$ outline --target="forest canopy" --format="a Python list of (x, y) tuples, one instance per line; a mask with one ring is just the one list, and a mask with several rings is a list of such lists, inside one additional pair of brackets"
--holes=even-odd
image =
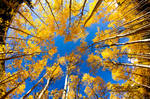
[(150, 99), (150, 0), (1, 0), (0, 3), (0, 99)]

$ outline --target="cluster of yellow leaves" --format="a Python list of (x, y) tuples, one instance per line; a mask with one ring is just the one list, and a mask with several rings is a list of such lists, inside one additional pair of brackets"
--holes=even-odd
[(35, 98), (31, 95), (28, 95), (30, 96), (26, 99), (33, 99)]
[(43, 70), (44, 69), (44, 65), (45, 67), (47, 63), (47, 59), (42, 59), (44, 60), (40, 60), (35, 63), (36, 64), (29, 65), (29, 68), (34, 69), (32, 70), (33, 72), (30, 76), (34, 79), (36, 79), (40, 74)]
[(48, 78), (52, 78), (55, 79), (60, 77), (61, 75), (62, 77), (63, 72), (59, 64), (58, 63), (54, 63), (52, 67), (46, 67), (48, 75)]
[[(2, 80), (7, 78), (6, 74), (7, 73), (3, 71), (3, 73), (1, 70), (0, 74), (1, 78), (0, 76), (0, 81), (2, 81)], [(4, 95), (5, 94), (5, 90), (6, 86), (0, 86), (0, 91), (1, 89), (0, 93), (0, 97)], [(1, 61), (0, 63), (0, 68), (1, 66)], [(10, 74), (9, 72), (9, 74), (8, 77)]]
[(24, 53), (29, 54), (33, 54), (35, 52), (41, 52), (40, 46), (39, 46), (35, 43), (34, 43), (31, 41), (29, 39), (27, 43), (29, 47), (24, 49)]
[(112, 78), (115, 80), (127, 80), (129, 77), (125, 75), (126, 71), (125, 73), (124, 68), (125, 67), (121, 66), (118, 68), (113, 68), (112, 71)]
[[(145, 68), (135, 68), (133, 72), (133, 74), (132, 76), (135, 81), (135, 82), (147, 85), (148, 83), (149, 85), (149, 76), (150, 74), (149, 69)], [(138, 75), (133, 75), (135, 74), (136, 74)], [(142, 75), (144, 76), (139, 76)]]
[(120, 99), (120, 98), (113, 94), (110, 94), (110, 99)]
[[(67, 97), (68, 99), (75, 98), (76, 98), (77, 94), (78, 87), (79, 81), (79, 79), (77, 75), (72, 75), (68, 78), (70, 78), (69, 84), (68, 87), (69, 85), (69, 90), (67, 94), (68, 94)], [(79, 97), (80, 97), (80, 96), (79, 95)]]
[(82, 8), (82, 4), (76, 0), (73, 0), (72, 5), (72, 10), (73, 8), (72, 12), (73, 16), (77, 16), (80, 12), (80, 8)]
[(113, 49), (109, 48), (105, 48), (101, 53), (101, 55), (102, 55), (104, 59), (116, 59), (118, 52), (119, 54), (119, 49), (116, 48), (118, 47), (113, 47)]
[(0, 25), (2, 23), (3, 19), (1, 17), (0, 20)]
[(53, 99), (58, 99), (62, 97), (63, 91), (64, 90), (58, 90), (56, 89), (51, 91), (51, 95), (53, 96)]
[(112, 23), (108, 24), (108, 27), (110, 27), (114, 28), (115, 27), (114, 23), (116, 22), (110, 22)]
[(56, 47), (54, 47), (52, 48), (47, 52), (52, 56), (57, 52), (57, 48)]
[(84, 92), (89, 96), (87, 97), (93, 98), (96, 96), (94, 95), (99, 95), (100, 97), (105, 96), (105, 90), (106, 90), (104, 81), (103, 80), (103, 79), (98, 76), (97, 77), (93, 77), (86, 73), (85, 73), (82, 78), (82, 81), (85, 85), (86, 86)]
[(25, 84), (21, 84), (16, 90), (17, 95), (18, 94), (22, 94), (24, 91), (26, 85)]
[(29, 71), (25, 70), (24, 70), (22, 71), (21, 71), (19, 75), (21, 75), (22, 80), (23, 79), (30, 76), (28, 75), (30, 74)]
[(87, 63), (88, 61), (89, 65), (91, 68), (92, 69), (91, 72), (96, 72), (97, 68), (98, 70), (101, 65), (102, 67), (102, 60), (100, 56), (96, 55), (94, 55), (93, 53), (89, 55), (88, 56)]
[(85, 73), (82, 78), (82, 82), (92, 83), (92, 82), (94, 79), (94, 77), (91, 77), (89, 74)]
[[(73, 26), (69, 28), (70, 32), (71, 35), (69, 35), (65, 36), (68, 37), (68, 41), (73, 41), (71, 40), (76, 41), (79, 39), (80, 39), (84, 40), (87, 35), (87, 33), (86, 33), (84, 28), (78, 25), (79, 26)], [(67, 38), (66, 39), (67, 42)]]
[(53, 11), (57, 12), (61, 9), (62, 5), (61, 7), (62, 1), (63, 0), (54, 0), (53, 7), (55, 7), (55, 10)]
[(72, 61), (72, 63), (76, 63), (81, 56), (79, 54), (75, 54), (73, 51), (69, 56), (66, 56), (66, 60), (71, 63)]
[(5, 46), (6, 45), (0, 44), (0, 51), (1, 53), (4, 52)]
[(62, 65), (66, 64), (66, 58), (65, 57), (61, 57), (58, 59), (58, 63), (60, 63)]
[(79, 79), (77, 75), (72, 75), (71, 74), (70, 79), (69, 87), (73, 88), (77, 88), (78, 82), (79, 84)]
[(99, 57), (101, 56), (95, 55), (93, 53), (89, 55), (88, 56), (87, 62), (88, 61), (90, 63), (96, 63), (96, 64), (101, 62), (102, 59)]
[(103, 35), (103, 31), (101, 31), (101, 32), (100, 34), (100, 28), (99, 27), (97, 28), (98, 32), (94, 33), (96, 34), (96, 36), (93, 40), (93, 42), (97, 42), (101, 40), (100, 37), (100, 35), (102, 33)]

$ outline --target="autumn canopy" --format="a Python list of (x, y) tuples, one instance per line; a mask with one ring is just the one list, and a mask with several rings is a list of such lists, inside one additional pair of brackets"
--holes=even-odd
[(150, 0), (0, 0), (0, 99), (150, 99)]

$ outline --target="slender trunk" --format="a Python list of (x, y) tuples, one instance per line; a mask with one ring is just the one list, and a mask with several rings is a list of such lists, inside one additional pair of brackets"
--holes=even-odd
[(16, 89), (22, 84), (23, 84), (28, 77), (26, 78), (18, 84), (13, 88), (5, 93), (5, 95), (3, 95), (0, 99), (4, 99)]
[(140, 40), (134, 41), (123, 43), (117, 43), (109, 45), (100, 45), (97, 47), (95, 48), (107, 47), (108, 46), (112, 46), (125, 45), (135, 44), (140, 43), (150, 43), (150, 39), (143, 39), (145, 40)]
[[(0, 61), (3, 61), (6, 60), (4, 61), (9, 60), (18, 58), (22, 58), (24, 56), (29, 56), (25, 54), (24, 55), (14, 56), (8, 58), (0, 59)], [(31, 54), (30, 53), (30, 55), (31, 55)]]
[(52, 78), (48, 78), (47, 81), (47, 83), (40, 93), (38, 97), (38, 99), (42, 99), (41, 98), (44, 93), (48, 88), (49, 85), (53, 79)]
[(31, 8), (30, 9), (41, 21), (46, 25), (47, 25), (36, 12)]
[(143, 84), (142, 84), (138, 82), (133, 81), (135, 80), (129, 79), (130, 80), (135, 83), (142, 86), (150, 89), (150, 86)]
[[(120, 34), (121, 32), (131, 28), (134, 26), (141, 24), (143, 24), (145, 22), (150, 20), (149, 18), (147, 19), (148, 18), (144, 19), (143, 20), (130, 25), (127, 27), (123, 29), (117, 30), (119, 29), (116, 29), (120, 27), (115, 28), (112, 30), (110, 31), (112, 32), (102, 34), (101, 38), (102, 37), (105, 36), (107, 34), (111, 35), (112, 34)], [(146, 24), (145, 23), (145, 25), (146, 25)]]
[(47, 74), (47, 73), (39, 80), (38, 81), (26, 94), (20, 99), (25, 99), (33, 90), (43, 79)]
[(150, 53), (121, 53), (120, 54), (126, 55), (130, 55), (133, 56), (131, 55), (135, 56), (133, 55), (137, 56), (141, 56), (150, 57)]
[(61, 0), (61, 7), (63, 10), (63, 2), (65, 1)]
[(7, 36), (6, 38), (5, 36), (5, 39), (8, 38), (19, 40), (24, 41), (30, 40), (28, 41), (33, 41), (33, 40), (20, 38), (15, 37), (11, 37)]
[[(109, 7), (114, 5), (115, 4), (117, 3), (112, 1), (106, 8), (106, 12)], [(106, 0), (104, 0), (104, 1), (105, 1)]]
[(16, 11), (29, 23), (34, 29), (38, 30), (37, 29), (35, 26), (36, 25), (34, 25), (23, 15), (20, 11)]
[(146, 68), (150, 68), (150, 65), (139, 64), (135, 64), (125, 63), (116, 63), (114, 64), (119, 65), (130, 66), (139, 67)]
[(140, 56), (128, 56), (128, 58), (132, 58), (145, 59), (150, 60), (150, 57)]
[(45, 0), (48, 5), (48, 6), (53, 17), (56, 25), (57, 25), (58, 30), (59, 28), (59, 27), (54, 14), (50, 5), (48, 1), (46, 0)]
[(21, 32), (27, 35), (29, 35), (33, 37), (35, 37), (42, 40), (45, 40), (41, 38), (31, 34), (24, 31), (18, 28), (13, 27), (9, 26), (10, 29), (16, 30)]
[[(67, 90), (66, 95), (66, 99), (68, 99), (68, 93), (70, 89), (69, 82), (69, 80), (67, 82)], [(67, 78), (69, 79), (69, 77)]]
[(69, 7), (69, 28), (71, 24), (71, 12), (72, 0), (70, 0)]
[(90, 89), (93, 91), (96, 98), (97, 99), (99, 99), (98, 96), (92, 87), (90, 85)]
[(77, 99), (81, 98), (79, 97), (80, 93), (79, 90), (80, 92), (80, 87), (81, 79), (79, 78), (78, 77), (79, 81), (77, 91)]
[(79, 25), (83, 15), (83, 10), (84, 12), (85, 5), (87, 1), (88, 0), (84, 0), (84, 2), (82, 8), (81, 15), (79, 19), (78, 24)]
[[(17, 13), (18, 13), (31, 25), (35, 30), (36, 28), (24, 15), (19, 11), (17, 11)], [(11, 6), (10, 2), (9, 4), (8, 1), (4, 0), (3, 1), (5, 4), (13, 9), (13, 5), (12, 7), (13, 3)]]
[(137, 58), (150, 59), (150, 57), (149, 56), (145, 56), (146, 54), (141, 55), (143, 54), (137, 54), (125, 53), (119, 53), (119, 55), (127, 55), (129, 59), (130, 58)]
[[(47, 72), (34, 86), (21, 98), (24, 99), (33, 91), (33, 90), (42, 80), (46, 75), (47, 77)], [(57, 67), (53, 70), (51, 75), (50, 78), (50, 83), (53, 79), (53, 76), (52, 75), (57, 68), (58, 66), (57, 64)], [(41, 97), (40, 94), (39, 96)], [(43, 94), (42, 92), (41, 94)], [(46, 89), (45, 88), (45, 90), (46, 90)]]
[(89, 21), (96, 11), (102, 2), (104, 0), (98, 0), (98, 1), (95, 6), (89, 17), (87, 18), (84, 24), (84, 28), (86, 24), (88, 21)]
[(68, 81), (68, 75), (67, 73), (65, 80), (64, 91), (63, 92), (62, 99), (66, 99), (67, 89), (68, 83), (67, 85)]
[(146, 68), (150, 68), (150, 65), (137, 64), (127, 63), (117, 63), (112, 61), (107, 62), (110, 63), (110, 62), (114, 65), (118, 65), (129, 66), (139, 67)]
[(18, 76), (15, 77), (12, 79), (5, 81), (1, 82), (0, 85), (2, 86), (7, 83), (19, 77), (16, 77)]
[[(135, 6), (130, 9), (127, 11), (122, 15), (123, 17), (127, 16), (132, 12), (133, 14), (133, 11), (136, 11), (134, 10), (140, 7), (141, 7), (140, 4), (144, 2), (142, 1), (146, 1), (144, 0), (143, 0), (139, 2), (139, 5)], [(122, 18), (121, 16), (119, 20), (123, 19)], [(133, 4), (133, 1), (132, 2)], [(129, 14), (129, 12), (130, 12), (130, 13)]]
[[(37, 52), (36, 53), (28, 54), (21, 55), (9, 57), (8, 58), (0, 59), (0, 61), (3, 60), (9, 60), (19, 58), (21, 58), (25, 56), (30, 56), (31, 55), (35, 56), (35, 55)], [(49, 53), (47, 51), (45, 52), (39, 52), (39, 54), (42, 53)]]
[(40, 0), (39, 1), (39, 2), (42, 8), (46, 14), (47, 16), (48, 14), (47, 13)]
[(18, 71), (16, 72), (10, 76), (0, 81), (0, 85), (5, 81), (12, 77), (16, 75), (19, 75), (17, 74), (21, 72), (22, 71)]
[[(110, 33), (114, 32), (115, 29), (117, 30), (119, 27), (122, 27), (131, 23), (135, 21), (137, 21), (143, 18), (146, 18), (144, 17), (150, 14), (150, 12), (148, 12), (146, 13), (145, 14), (138, 17), (132, 20), (121, 25), (112, 30), (111, 31), (107, 33), (103, 33), (103, 35), (101, 36), (108, 34), (112, 34)], [(123, 29), (121, 30), (119, 31), (121, 31), (125, 30)], [(135, 24), (138, 22), (134, 23)]]
[(121, 27), (127, 25), (133, 22), (141, 19), (150, 14), (150, 12), (149, 12), (145, 13), (145, 14), (138, 17), (130, 21), (123, 24), (118, 27)]
[[(103, 42), (109, 40), (118, 38), (122, 38), (128, 36), (138, 33), (138, 32), (147, 28), (150, 26), (150, 24), (149, 24), (147, 25), (146, 25), (142, 27), (132, 31), (130, 31), (124, 34), (120, 34), (112, 37), (109, 37), (105, 39), (101, 40), (97, 42), (92, 43), (94, 44), (89, 45), (89, 47), (101, 42)], [(140, 41), (140, 40), (139, 39), (139, 41)], [(142, 40), (141, 39), (141, 41), (142, 41)]]
[[(0, 54), (24, 54), (24, 52), (19, 52), (19, 50), (17, 51), (16, 49), (15, 51), (9, 52), (9, 51), (5, 53), (4, 52), (0, 52)], [(44, 51), (40, 52), (35, 52), (31, 54), (35, 54), (46, 53), (48, 53), (48, 51), (47, 51)], [(27, 55), (27, 54), (26, 53), (26, 55)]]

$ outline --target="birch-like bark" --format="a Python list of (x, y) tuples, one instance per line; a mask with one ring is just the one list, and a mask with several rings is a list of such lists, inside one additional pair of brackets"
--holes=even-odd
[[(40, 93), (39, 92), (38, 99), (41, 99), (42, 96), (47, 89), (49, 85), (51, 82), (52, 81), (56, 78), (53, 78), (53, 74), (56, 69), (57, 69), (58, 65), (57, 66), (52, 72), (50, 76), (47, 81), (47, 83)], [(46, 73), (46, 75), (47, 75), (47, 74)]]
[(150, 89), (150, 86), (143, 84), (142, 84), (138, 82), (133, 81), (135, 80), (129, 79), (130, 80), (139, 85)]
[(150, 65), (138, 64), (126, 63), (116, 63), (112, 61), (109, 61), (115, 65), (119, 65), (128, 66), (140, 67), (145, 68), (150, 68)]
[(130, 31), (124, 34), (120, 34), (112, 37), (109, 37), (103, 40), (101, 40), (90, 45), (89, 46), (89, 47), (101, 42), (103, 42), (109, 40), (118, 38), (122, 38), (128, 36), (138, 33), (138, 31), (140, 31), (144, 29), (149, 27), (150, 25), (149, 23), (148, 25), (146, 25), (142, 27), (132, 31)]
[[(138, 17), (130, 21), (123, 24), (119, 26), (107, 33), (105, 33), (101, 36), (112, 33), (114, 30), (120, 28), (118, 27), (122, 27), (131, 23), (135, 21), (137, 21), (143, 18), (146, 18), (144, 17), (150, 14), (150, 12), (149, 12), (145, 13), (145, 14)], [(138, 22), (134, 23), (135, 24)], [(121, 31), (124, 29), (120, 30)], [(127, 28), (129, 28), (128, 26)]]
[[(68, 99), (68, 93), (70, 89), (69, 84), (69, 80), (67, 82), (67, 87), (66, 98), (64, 99)], [(69, 79), (69, 77), (67, 78)]]
[(137, 58), (142, 59), (146, 59), (150, 60), (150, 57), (140, 56), (128, 56), (128, 58)]
[(114, 46), (123, 45), (127, 45), (140, 43), (150, 43), (150, 39), (143, 39), (145, 40), (140, 40), (134, 41), (123, 43), (117, 43), (109, 45), (101, 45), (103, 46), (100, 45), (95, 48), (98, 48), (110, 46)]
[(65, 80), (64, 91), (63, 92), (62, 99), (66, 99), (67, 89), (68, 83), (67, 85), (68, 81), (68, 75), (67, 73)]
[(38, 99), (42, 99), (41, 98), (44, 93), (48, 88), (49, 85), (52, 80), (52, 78), (48, 78), (47, 81), (47, 83), (40, 93), (38, 97)]

